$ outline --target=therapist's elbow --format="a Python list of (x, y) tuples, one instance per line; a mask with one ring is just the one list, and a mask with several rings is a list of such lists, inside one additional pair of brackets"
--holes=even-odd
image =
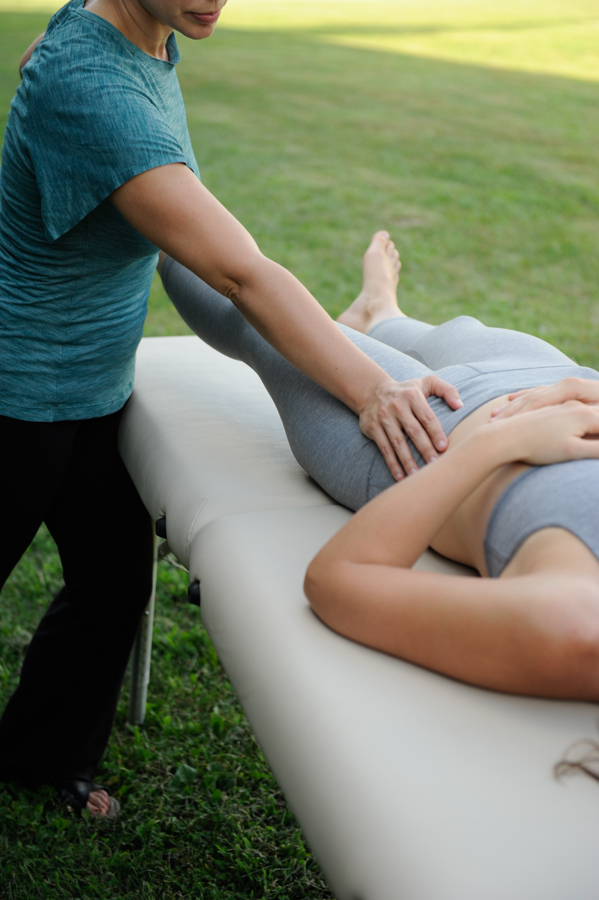
[(243, 310), (252, 297), (260, 297), (267, 293), (272, 274), (272, 268), (275, 264), (261, 253), (258, 246), (245, 248), (243, 253), (231, 261), (217, 276), (220, 283), (217, 289), (240, 309)]

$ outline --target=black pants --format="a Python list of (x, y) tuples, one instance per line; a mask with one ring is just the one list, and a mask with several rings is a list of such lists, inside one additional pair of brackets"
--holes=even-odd
[(42, 619), (28, 648), (19, 683), (0, 720), (0, 778), (32, 784), (59, 783), (69, 777), (91, 777), (109, 738), (124, 672), (141, 616), (151, 591), (152, 524), (118, 453), (116, 440), (121, 412), (95, 419), (49, 423), (26, 422), (0, 416), (0, 470), (3, 486), (0, 513), (0, 588), (34, 537), (41, 523), (45, 522), (59, 549), (65, 584)]

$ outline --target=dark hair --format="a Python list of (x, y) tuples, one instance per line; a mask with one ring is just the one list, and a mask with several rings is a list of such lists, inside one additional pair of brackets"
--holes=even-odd
[(559, 779), (569, 774), (581, 772), (598, 781), (599, 781), (599, 743), (589, 740), (579, 740), (566, 749), (564, 756), (554, 767), (554, 774)]

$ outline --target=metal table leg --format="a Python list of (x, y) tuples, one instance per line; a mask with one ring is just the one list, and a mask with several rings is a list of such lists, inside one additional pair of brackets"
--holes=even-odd
[(140, 725), (144, 723), (148, 687), (150, 675), (151, 652), (156, 584), (159, 539), (155, 534), (154, 539), (154, 554), (151, 595), (147, 606), (143, 614), (138, 633), (133, 648), (131, 656), (130, 698), (128, 722), (133, 725)]

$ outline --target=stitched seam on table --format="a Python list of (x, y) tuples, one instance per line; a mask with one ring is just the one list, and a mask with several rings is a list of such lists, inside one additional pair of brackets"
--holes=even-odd
[(186, 541), (186, 547), (189, 556), (191, 539), (191, 535), (196, 521), (203, 509), (207, 502), (207, 498), (205, 498), (196, 513), (190, 525), (187, 536)]

